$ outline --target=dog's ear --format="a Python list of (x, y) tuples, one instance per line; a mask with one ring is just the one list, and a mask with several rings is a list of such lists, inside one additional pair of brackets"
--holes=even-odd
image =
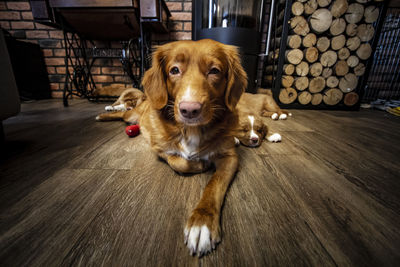
[(267, 125), (263, 123), (262, 130), (262, 134), (264, 135), (264, 139), (267, 139), (268, 132), (269, 130)]
[(245, 90), (247, 86), (247, 75), (243, 68), (241, 64), (240, 56), (236, 47), (228, 45), (224, 45), (224, 51), (227, 57), (228, 65), (227, 86), (225, 94), (225, 103), (229, 110), (233, 111), (240, 98), (242, 94)]
[(156, 109), (162, 109), (167, 103), (168, 99), (168, 95), (166, 85), (166, 76), (163, 69), (163, 66), (165, 58), (165, 50), (164, 46), (160, 46), (153, 54), (152, 59), (152, 67), (145, 72), (142, 82), (146, 98), (150, 101), (152, 107)]

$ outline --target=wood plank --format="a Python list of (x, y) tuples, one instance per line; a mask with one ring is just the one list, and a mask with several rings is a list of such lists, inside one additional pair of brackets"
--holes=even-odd
[[(74, 243), (86, 229), (91, 221), (106, 203), (108, 199), (114, 192), (108, 188), (119, 181), (120, 177), (116, 177), (114, 170), (107, 171), (103, 170), (75, 170), (65, 169), (53, 175), (53, 176), (7, 210), (1, 213), (0, 262), (6, 265), (29, 265), (34, 266), (59, 265)], [(124, 175), (126, 181), (130, 176)]]

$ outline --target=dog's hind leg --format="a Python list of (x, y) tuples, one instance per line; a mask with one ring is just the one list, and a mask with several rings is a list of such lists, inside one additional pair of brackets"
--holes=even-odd
[(117, 112), (105, 113), (99, 114), (96, 118), (97, 121), (108, 121), (123, 120), (123, 119), (125, 112), (123, 111), (119, 111)]

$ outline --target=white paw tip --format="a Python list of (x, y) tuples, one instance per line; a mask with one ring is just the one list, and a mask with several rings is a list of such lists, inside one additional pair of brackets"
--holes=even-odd
[(98, 121), (100, 120), (100, 116), (96, 116), (95, 120)]
[(271, 119), (276, 120), (278, 117), (278, 113), (275, 113), (271, 115)]
[(201, 228), (196, 226), (189, 228), (191, 229), (185, 228), (184, 232), (185, 238), (185, 243), (186, 243), (191, 255), (196, 255), (200, 257), (206, 254), (211, 251), (213, 246), (211, 242), (211, 235), (209, 230), (207, 226), (203, 225)]
[(269, 142), (280, 142), (282, 139), (281, 135), (277, 133), (275, 133), (273, 134), (267, 138)]
[(207, 226), (203, 225), (201, 228), (200, 238), (199, 240), (198, 247), (197, 251), (198, 251), (197, 255), (200, 256), (206, 254), (211, 251), (212, 248), (211, 243), (211, 235), (209, 230)]
[(292, 116), (292, 113), (288, 113), (289, 116)]
[(197, 249), (197, 245), (200, 233), (200, 228), (198, 227), (191, 227), (188, 235), (187, 246), (189, 248), (191, 256), (192, 255), (194, 255), (196, 253)]
[(106, 106), (105, 109), (107, 111), (112, 111), (113, 109), (113, 107), (111, 106)]
[(285, 114), (281, 114), (279, 117), (280, 120), (284, 120), (287, 119), (287, 115)]
[(235, 145), (240, 145), (240, 140), (238, 138), (234, 137)]

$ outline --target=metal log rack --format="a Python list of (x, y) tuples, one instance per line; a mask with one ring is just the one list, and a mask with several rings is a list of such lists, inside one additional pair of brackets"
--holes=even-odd
[[(291, 0), (286, 1), (276, 0), (271, 0), (270, 11), (270, 26), (267, 34), (266, 47), (266, 55), (264, 63), (261, 87), (266, 88), (271, 88), (274, 99), (279, 104), (281, 108), (290, 109), (313, 109), (336, 110), (359, 110), (361, 101), (371, 68), (373, 60), (373, 55), (376, 49), (379, 38), (379, 34), (382, 28), (385, 15), (387, 11), (387, 1), (379, 2), (375, 2), (376, 6), (378, 6), (380, 10), (378, 19), (374, 24), (375, 34), (373, 38), (370, 42), (373, 53), (369, 59), (365, 61), (366, 70), (364, 75), (360, 77), (359, 76), (357, 88), (353, 90), (359, 94), (359, 100), (357, 104), (351, 107), (345, 106), (342, 99), (340, 103), (334, 106), (325, 105), (323, 102), (319, 105), (315, 106), (311, 104), (303, 105), (296, 101), (290, 104), (284, 104), (280, 102), (279, 97), (281, 89), (281, 82), (283, 70), (283, 66), (285, 62), (285, 56), (287, 40), (290, 31), (289, 26), (289, 21), (291, 17), (291, 8), (293, 1)], [(267, 65), (272, 65), (272, 74), (273, 78), (272, 85), (265, 80), (265, 70)], [(269, 56), (272, 52), (274, 54), (279, 45), (279, 55), (277, 60), (274, 56)], [(279, 15), (282, 11), (284, 14), (283, 21), (279, 21)], [(278, 31), (279, 27), (282, 27), (282, 32)], [(278, 42), (278, 38), (280, 38), (280, 42)]]

